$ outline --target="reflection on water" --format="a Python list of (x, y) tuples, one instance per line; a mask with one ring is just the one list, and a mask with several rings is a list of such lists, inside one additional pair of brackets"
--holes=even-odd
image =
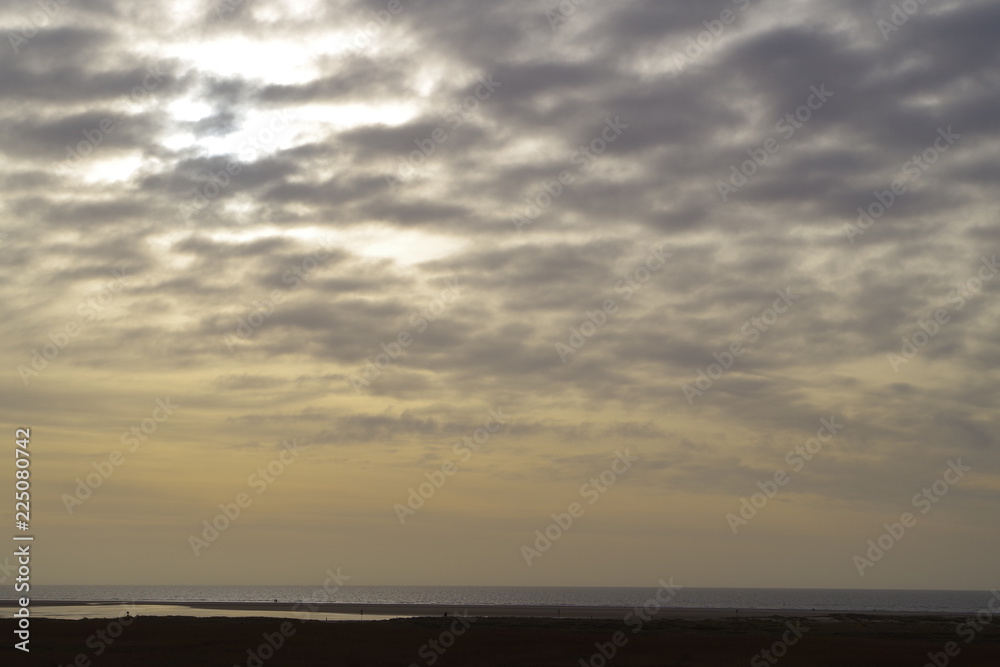
[[(232, 617), (254, 617), (293, 618), (307, 620), (351, 621), (358, 620), (382, 620), (413, 617), (406, 615), (357, 614), (300, 611), (219, 609), (208, 609), (178, 605), (164, 605), (146, 604), (126, 605), (85, 604), (68, 606), (40, 606), (31, 608), (31, 616), (35, 618), (47, 618), (76, 620), (86, 618), (118, 618), (125, 617), (127, 613), (133, 617), (140, 616)], [(0, 609), (0, 617), (13, 619), (14, 607)]]
[[(340, 586), (333, 597), (325, 595), (326, 591), (309, 586), (66, 586), (32, 585), (33, 599), (85, 603), (99, 601), (117, 602), (123, 600), (144, 604), (174, 602), (184, 605), (202, 602), (265, 604), (274, 601), (294, 605), (306, 600), (364, 605), (391, 604), (440, 604), (457, 606), (494, 605), (569, 607), (633, 607), (642, 605), (657, 592), (655, 588), (443, 586)], [(827, 589), (758, 589), (682, 588), (670, 604), (676, 608), (773, 609), (813, 609), (826, 611), (937, 612), (974, 613), (984, 608), (994, 596), (985, 591), (849, 590)], [(11, 587), (0, 587), (0, 600), (16, 599)]]

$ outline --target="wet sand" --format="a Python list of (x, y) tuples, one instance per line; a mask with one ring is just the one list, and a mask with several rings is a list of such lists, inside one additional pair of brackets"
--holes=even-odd
[[(331, 613), (366, 613), (434, 614), (429, 616), (379, 621), (322, 621), (272, 618), (195, 618), (180, 616), (140, 616), (122, 627), (117, 619), (32, 619), (32, 649), (30, 659), (14, 649), (9, 638), (0, 647), (0, 665), (56, 665), (85, 664), (108, 666), (205, 665), (263, 667), (319, 665), (370, 666), (553, 666), (602, 665), (599, 649), (615, 652), (608, 666), (720, 665), (845, 666), (926, 665), (929, 652), (944, 654), (948, 642), (955, 642), (960, 654), (947, 660), (950, 665), (1000, 665), (1000, 623), (987, 624), (968, 644), (956, 632), (966, 615), (893, 614), (768, 611), (695, 610), (665, 609), (636, 631), (622, 620), (631, 610), (536, 607), (448, 607), (436, 605), (330, 605), (316, 605)], [(12, 638), (13, 618), (0, 618), (0, 633)], [(249, 609), (291, 610), (295, 605), (250, 605)], [(761, 654), (764, 649), (783, 654), (772, 663)], [(783, 638), (795, 637), (790, 628), (800, 633), (794, 644), (779, 646)], [(222, 609), (249, 605), (199, 605)]]

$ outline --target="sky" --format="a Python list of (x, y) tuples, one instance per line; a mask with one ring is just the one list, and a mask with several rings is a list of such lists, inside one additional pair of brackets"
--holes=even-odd
[[(990, 1), (734, 0), (683, 2), (385, 0), (162, 2), (12, 0), (0, 7), (0, 282), (3, 421), (13, 450), (16, 428), (30, 428), (31, 528), (35, 584), (317, 584), (338, 568), (353, 584), (654, 586), (661, 577), (685, 586), (988, 589), (998, 586), (1000, 352), (997, 347), (1000, 147), (1000, 6)], [(14, 458), (5, 455), (0, 474), (14, 486)], [(16, 534), (11, 498), (1, 509)]]

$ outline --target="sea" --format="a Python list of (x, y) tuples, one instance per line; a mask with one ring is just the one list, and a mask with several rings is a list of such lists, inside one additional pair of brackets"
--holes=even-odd
[[(124, 585), (84, 586), (32, 585), (31, 596), (34, 600), (56, 600), (82, 603), (108, 601), (123, 602), (147, 610), (155, 603), (177, 603), (174, 613), (203, 614), (183, 607), (184, 603), (219, 602), (249, 603), (323, 601), (369, 605), (396, 604), (497, 605), (537, 605), (567, 607), (638, 607), (651, 598), (658, 589), (638, 587), (522, 587), (500, 586), (342, 586), (326, 595), (316, 586), (130, 586)], [(715, 608), (761, 610), (809, 610), (839, 612), (944, 612), (973, 614), (986, 608), (991, 599), (1000, 597), (997, 591), (800, 589), (761, 588), (680, 588), (668, 606), (674, 608)], [(12, 587), (3, 587), (0, 599), (11, 600), (17, 598)], [(363, 618), (380, 619), (374, 606)], [(36, 610), (43, 614), (44, 605)], [(79, 613), (66, 613), (77, 618)]]

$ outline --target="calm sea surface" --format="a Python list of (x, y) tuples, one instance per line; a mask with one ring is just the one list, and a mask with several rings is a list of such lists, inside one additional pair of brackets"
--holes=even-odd
[[(975, 612), (984, 608), (993, 596), (987, 591), (850, 590), (838, 589), (797, 589), (685, 588), (680, 590), (670, 606), (684, 608), (805, 609), (839, 611), (880, 611)], [(330, 602), (374, 604), (387, 603), (403, 604), (408, 603), (470, 605), (528, 605), (633, 607), (640, 605), (656, 592), (655, 588), (448, 586), (343, 586), (328, 598)], [(310, 586), (47, 586), (32, 586), (32, 598), (40, 600), (155, 602), (269, 602), (326, 601), (321, 588)], [(0, 597), (10, 599), (15, 597), (12, 587), (3, 587)]]

